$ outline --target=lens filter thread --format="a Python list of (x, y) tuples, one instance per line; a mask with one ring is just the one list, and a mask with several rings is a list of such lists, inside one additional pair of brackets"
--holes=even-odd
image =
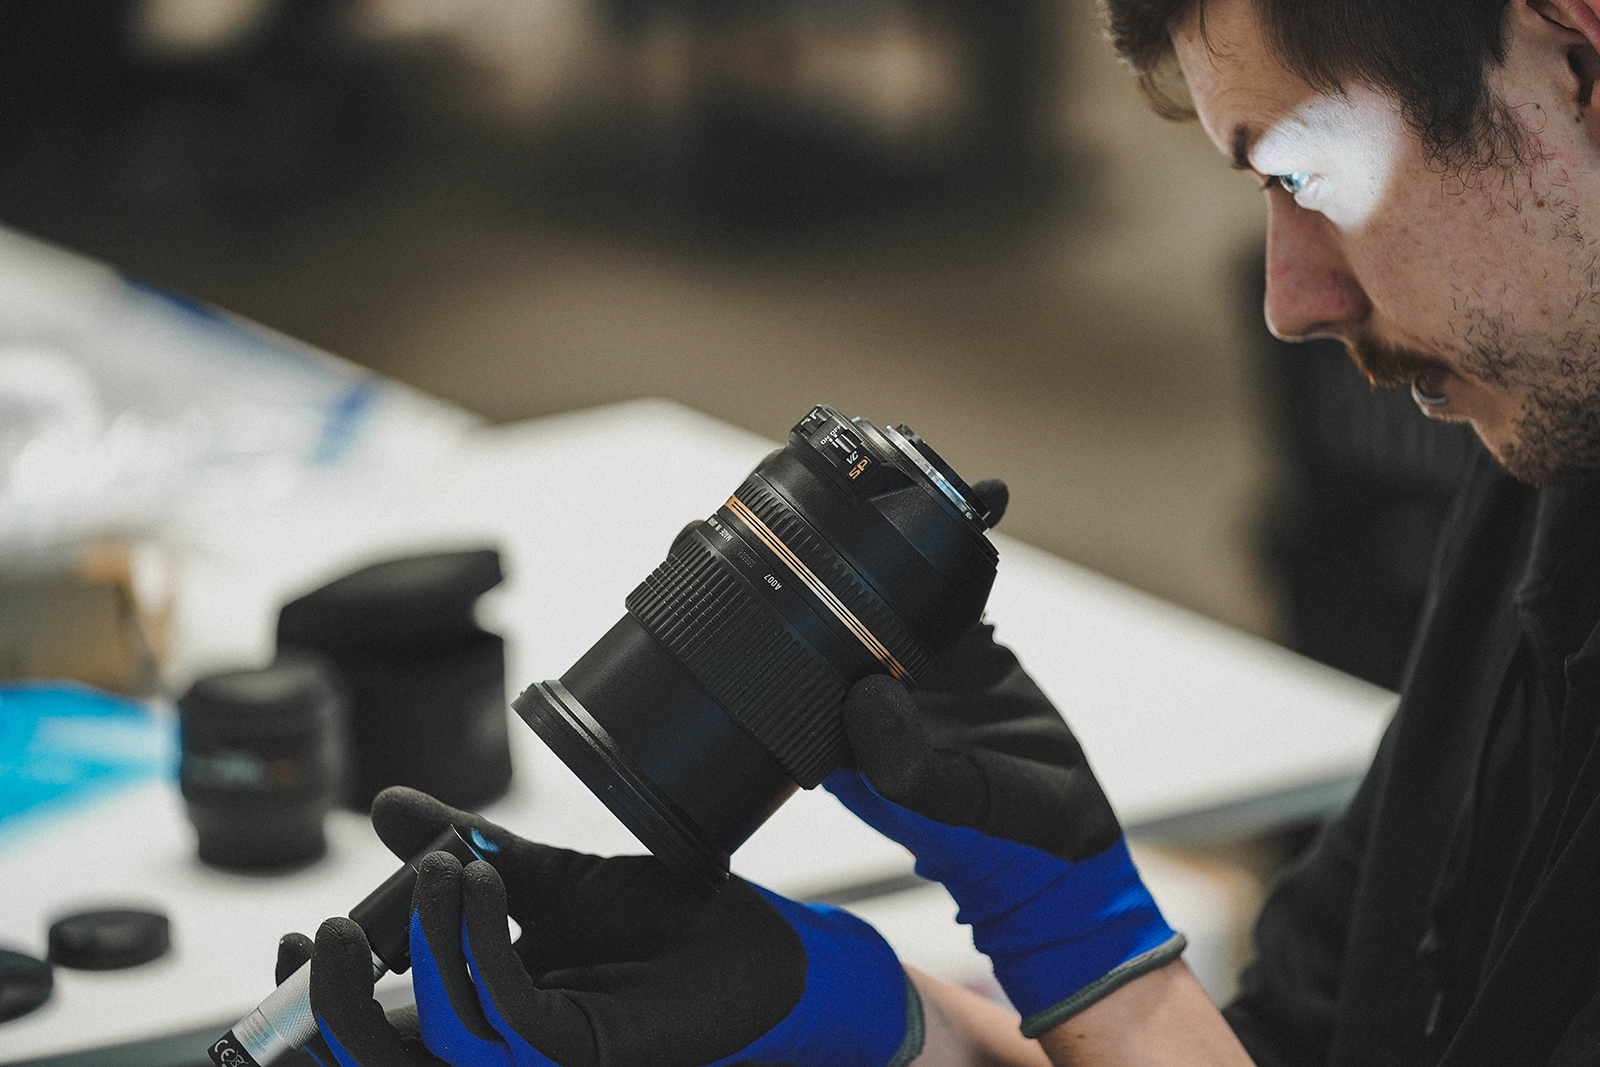
[(535, 684), (513, 704), (517, 711), (554, 752), (598, 795), (649, 850), (703, 893), (715, 893), (728, 879), (729, 856), (706, 843), (682, 811), (653, 786), (650, 779), (585, 707), (557, 679)]

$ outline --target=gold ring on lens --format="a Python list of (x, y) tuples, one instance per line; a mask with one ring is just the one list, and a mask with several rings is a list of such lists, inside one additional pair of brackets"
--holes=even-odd
[(801, 583), (811, 590), (823, 603), (897, 679), (907, 683), (913, 680), (889, 649), (869, 630), (824, 582), (816, 576), (796, 554), (736, 495), (728, 499), (726, 506), (745, 523), (766, 546), (775, 553)]

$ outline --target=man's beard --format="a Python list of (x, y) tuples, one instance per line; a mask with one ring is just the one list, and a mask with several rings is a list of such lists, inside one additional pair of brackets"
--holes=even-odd
[(1532, 393), (1519, 418), (1515, 437), (1497, 458), (1511, 475), (1521, 481), (1536, 485), (1578, 480), (1600, 474), (1600, 396), (1582, 394), (1575, 390), (1543, 390)]
[[(1513, 355), (1499, 330), (1491, 329), (1478, 334), (1496, 339), (1493, 343), (1481, 343), (1469, 352), (1454, 353), (1456, 366), (1478, 380), (1500, 388), (1517, 387), (1526, 396), (1510, 440), (1494, 456), (1515, 479), (1538, 486), (1600, 475), (1600, 371), (1594, 358), (1579, 358), (1577, 353), (1552, 352), (1548, 362), (1553, 370), (1543, 375), (1531, 373), (1530, 359)], [(1363, 338), (1345, 342), (1348, 352), (1362, 374), (1376, 387), (1408, 386), (1429, 369), (1450, 369), (1450, 362), (1416, 351)]]

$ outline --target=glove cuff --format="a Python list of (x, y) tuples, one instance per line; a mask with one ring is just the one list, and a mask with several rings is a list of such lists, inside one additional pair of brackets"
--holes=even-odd
[(995, 976), (1017, 1010), (1028, 1020), (1066, 1004), (1070, 1015), (1130, 979), (1180, 954), (1185, 943), (1166, 922), (1133, 863), (1123, 838), (1103, 852), (1073, 864), (1028, 846), (986, 838), (972, 851), (976, 862), (965, 878), (953, 878), (945, 883), (960, 906), (959, 919), (972, 927), (975, 946), (992, 960)]
[(1023, 1019), (1020, 1032), (1027, 1038), (1035, 1039), (1130, 982), (1179, 958), (1188, 944), (1182, 933), (1173, 933), (1169, 939), (1156, 947), (1133, 957), (1064, 999)]
[(905, 1067), (921, 1053), (925, 1040), (925, 1020), (922, 1002), (919, 994), (909, 975), (905, 975), (906, 999), (905, 1034), (900, 1046), (884, 1067)]

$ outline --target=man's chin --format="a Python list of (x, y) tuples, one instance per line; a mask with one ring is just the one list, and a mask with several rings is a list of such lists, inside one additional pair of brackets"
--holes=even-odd
[(1551, 450), (1512, 442), (1499, 447), (1486, 446), (1496, 460), (1514, 480), (1536, 487), (1575, 483), (1600, 477), (1600, 455), (1589, 453), (1564, 454)]
[(1589, 480), (1600, 476), (1600, 420), (1592, 412), (1580, 410), (1561, 410), (1566, 404), (1554, 405), (1547, 400), (1526, 408), (1512, 426), (1485, 427), (1472, 422), (1474, 430), (1489, 453), (1510, 476), (1520, 482), (1538, 487)]

